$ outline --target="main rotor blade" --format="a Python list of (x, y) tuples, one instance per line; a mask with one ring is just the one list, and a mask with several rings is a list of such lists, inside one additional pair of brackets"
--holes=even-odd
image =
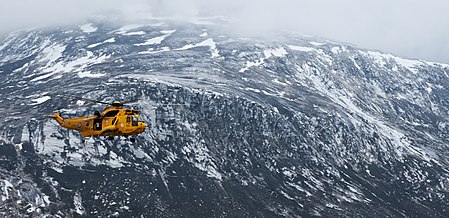
[(160, 104), (157, 106), (185, 106), (188, 104)]
[(97, 103), (111, 105), (111, 103), (100, 101), (89, 99), (75, 96), (69, 95), (65, 95), (68, 97), (69, 97), (79, 100), (87, 101)]
[(153, 108), (157, 108), (161, 106), (187, 106), (187, 104), (158, 104), (158, 105), (151, 107)]
[(124, 101), (126, 102), (121, 102), (122, 105), (124, 105), (132, 103), (138, 102), (138, 99), (133, 99), (135, 100)]

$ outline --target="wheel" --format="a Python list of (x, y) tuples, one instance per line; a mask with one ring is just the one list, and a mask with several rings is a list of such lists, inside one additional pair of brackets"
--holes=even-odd
[(136, 138), (130, 138), (130, 140), (133, 144), (136, 140)]

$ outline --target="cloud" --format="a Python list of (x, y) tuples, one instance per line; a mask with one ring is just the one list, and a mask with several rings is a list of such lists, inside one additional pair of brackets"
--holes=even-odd
[(412, 58), (420, 58), (449, 63), (449, 28), (445, 27), (449, 24), (449, 15), (446, 11), (449, 6), (449, 1), (439, 0), (381, 0), (371, 1), (349, 0), (204, 0), (62, 0), (18, 0), (16, 1), (1, 1), (0, 6), (0, 32), (21, 28), (77, 22), (84, 20), (99, 12), (121, 12), (111, 14), (111, 18), (120, 14), (120, 19), (128, 20), (141, 19), (157, 16), (169, 17), (171, 16), (183, 18), (187, 17), (220, 15), (228, 17), (235, 21), (232, 30), (237, 32), (261, 35), (268, 35), (282, 31), (293, 31), (303, 34), (314, 35), (334, 40), (349, 42), (363, 48), (377, 49)]
[(24, 28), (63, 24), (67, 24), (84, 20), (92, 16), (97, 13), (107, 11), (119, 11), (127, 17), (131, 18), (139, 13), (146, 13), (150, 9), (144, 0), (131, 0), (127, 1), (111, 0), (70, 0), (18, 0), (16, 1), (0, 1), (0, 31), (6, 31)]
[(279, 29), (288, 29), (304, 34), (308, 34), (351, 43), (361, 47), (381, 50), (412, 58), (420, 58), (434, 60), (449, 63), (449, 31), (446, 27), (449, 23), (449, 13), (446, 12), (449, 7), (449, 2), (433, 0), (428, 1), (412, 0), (397, 0), (393, 1), (383, 0), (372, 1), (344, 0), (335, 1), (331, 0), (299, 0), (259, 1), (249, 0), (236, 17), (242, 18), (242, 29), (248, 29), (256, 31), (275, 31)]

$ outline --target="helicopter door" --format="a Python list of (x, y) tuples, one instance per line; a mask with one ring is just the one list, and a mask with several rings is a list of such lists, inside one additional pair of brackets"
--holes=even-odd
[(127, 128), (131, 127), (131, 124), (132, 116), (127, 116), (126, 121), (126, 127), (129, 127)]
[(102, 130), (102, 119), (100, 118), (94, 118), (93, 127), (94, 130)]
[(132, 126), (138, 126), (138, 118), (136, 116), (132, 116)]

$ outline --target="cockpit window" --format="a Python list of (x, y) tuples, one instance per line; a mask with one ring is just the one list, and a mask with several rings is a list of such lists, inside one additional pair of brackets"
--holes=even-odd
[(132, 126), (138, 126), (138, 122), (141, 121), (141, 117), (138, 115), (133, 115), (132, 118)]
[(138, 122), (142, 121), (142, 117), (138, 115), (134, 115), (134, 117), (138, 120), (136, 121), (140, 121)]
[(119, 111), (117, 110), (111, 110), (113, 111), (109, 111), (105, 113), (104, 117), (112, 117), (116, 116)]

